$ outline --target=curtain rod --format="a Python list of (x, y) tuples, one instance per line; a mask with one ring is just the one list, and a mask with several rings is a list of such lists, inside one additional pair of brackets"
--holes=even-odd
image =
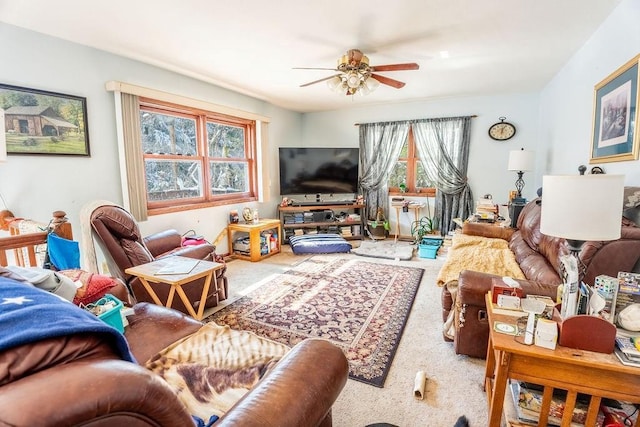
[(394, 122), (382, 122), (362, 123), (354, 123), (354, 126), (359, 126), (363, 124), (367, 124), (388, 123), (407, 122), (418, 121), (427, 120), (448, 119), (462, 117), (466, 117), (475, 118), (479, 116), (477, 115), (471, 115), (469, 116), (464, 116), (444, 117), (440, 118), (422, 119), (421, 119), (399, 120)]

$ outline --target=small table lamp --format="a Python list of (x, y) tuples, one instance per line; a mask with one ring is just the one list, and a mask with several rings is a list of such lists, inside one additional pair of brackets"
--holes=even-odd
[(582, 279), (583, 274), (578, 255), (586, 241), (607, 241), (619, 239), (621, 235), (621, 222), (623, 202), (624, 180), (624, 175), (613, 175), (595, 174), (597, 175), (543, 176), (543, 185), (540, 230), (545, 235), (558, 237), (566, 239), (570, 251), (576, 259), (577, 270), (577, 281), (569, 283), (572, 293), (577, 293), (577, 288)]
[(519, 150), (514, 150), (509, 152), (508, 167), (508, 171), (517, 171), (518, 178), (515, 183), (517, 195), (513, 202), (525, 203), (527, 201), (522, 196), (522, 190), (525, 184), (522, 178), (525, 171), (530, 171), (534, 169), (535, 161), (535, 153), (532, 151), (528, 151), (523, 149)]

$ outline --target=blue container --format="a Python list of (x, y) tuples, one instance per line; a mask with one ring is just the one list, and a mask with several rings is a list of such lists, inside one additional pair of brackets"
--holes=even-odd
[(417, 246), (419, 247), (418, 254), (420, 258), (436, 259), (437, 252), (443, 241), (443, 237), (433, 236), (428, 237), (423, 237), (421, 243)]
[(421, 243), (423, 245), (429, 245), (438, 246), (438, 247), (442, 244), (443, 240), (443, 238), (438, 236), (423, 236)]
[(120, 333), (124, 333), (124, 327), (122, 319), (121, 310), (124, 304), (118, 299), (110, 294), (106, 294), (98, 303), (98, 305), (105, 302), (109, 301), (113, 301), (117, 305), (115, 307), (107, 312), (103, 313), (98, 316), (101, 320), (118, 330)]
[(426, 245), (420, 244), (418, 253), (420, 258), (426, 258), (435, 259), (439, 245), (438, 246), (432, 245)]

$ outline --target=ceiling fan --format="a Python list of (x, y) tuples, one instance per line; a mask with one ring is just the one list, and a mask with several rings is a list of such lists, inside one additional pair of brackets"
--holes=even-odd
[(348, 95), (353, 95), (359, 92), (365, 95), (369, 93), (377, 87), (381, 83), (399, 89), (406, 85), (400, 81), (376, 74), (378, 72), (410, 70), (418, 70), (420, 66), (416, 63), (410, 63), (394, 64), (373, 66), (369, 65), (369, 58), (357, 49), (351, 49), (338, 60), (338, 64), (336, 68), (317, 68), (297, 67), (293, 69), (324, 70), (336, 71), (339, 73), (324, 78), (300, 85), (300, 87), (306, 87), (320, 82), (327, 81), (329, 87), (338, 92)]

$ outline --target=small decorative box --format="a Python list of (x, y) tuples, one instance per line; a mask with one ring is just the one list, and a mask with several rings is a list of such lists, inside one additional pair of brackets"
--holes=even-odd
[(503, 295), (514, 296), (522, 299), (523, 293), (522, 288), (518, 287), (511, 287), (500, 278), (493, 278), (492, 281), (492, 303), (497, 304), (498, 295)]

